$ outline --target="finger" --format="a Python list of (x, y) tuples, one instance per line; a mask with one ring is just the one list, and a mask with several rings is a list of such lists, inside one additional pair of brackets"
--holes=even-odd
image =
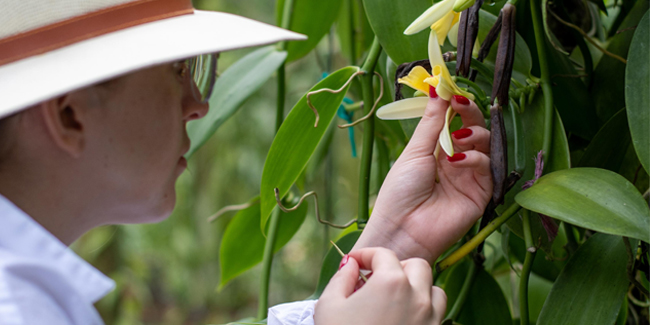
[(349, 257), (347, 263), (341, 267), (341, 269), (333, 276), (323, 292), (322, 297), (348, 298), (354, 291), (359, 276), (359, 266), (357, 261), (353, 257)]
[(402, 267), (399, 260), (393, 251), (385, 248), (373, 247), (371, 248), (364, 248), (350, 252), (349, 256), (354, 258), (358, 262), (361, 269), (365, 269), (373, 271), (373, 273), (377, 273), (379, 271), (385, 272), (386, 271), (393, 272), (391, 271), (403, 272)]
[(459, 151), (476, 150), (489, 156), (490, 150), (490, 131), (480, 126), (472, 126), (470, 127), (462, 128), (451, 133), (451, 137), (454, 145)]
[(412, 258), (402, 261), (404, 271), (413, 290), (421, 297), (426, 297), (427, 299), (431, 297), (431, 287), (433, 283), (432, 270), (428, 262), (420, 258)]
[(446, 312), (447, 301), (447, 297), (444, 291), (439, 287), (433, 285), (431, 294), (432, 298), (432, 304), (434, 311), (433, 320), (433, 324), (437, 325), (441, 323), (443, 319)]
[(477, 173), (483, 176), (491, 176), (490, 165), (490, 158), (485, 154), (476, 150), (470, 150), (461, 153), (457, 153), (452, 157), (447, 157), (447, 161), (452, 167), (457, 168), (471, 168)]
[(464, 127), (474, 126), (478, 126), (485, 127), (486, 125), (485, 120), (482, 113), (474, 101), (470, 100), (462, 96), (456, 95), (452, 97), (451, 102), (452, 107), (461, 117)]
[(418, 125), (404, 152), (410, 155), (420, 156), (432, 154), (438, 141), (439, 134), (443, 127), (447, 108), (449, 107), (449, 103), (441, 98), (437, 97), (435, 98), (430, 98), (423, 116)]

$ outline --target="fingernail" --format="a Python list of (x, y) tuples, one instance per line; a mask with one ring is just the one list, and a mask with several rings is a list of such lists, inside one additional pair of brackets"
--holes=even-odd
[(437, 98), (438, 96), (437, 92), (436, 91), (435, 87), (431, 86), (429, 88), (429, 97), (433, 98)]
[(455, 95), (453, 96), (457, 103), (461, 104), (462, 105), (468, 105), (469, 103), (469, 99), (463, 96), (459, 95)]
[(450, 162), (456, 162), (462, 160), (466, 158), (466, 155), (463, 153), (457, 153), (452, 156), (447, 156), (447, 160)]
[(349, 259), (349, 255), (346, 254), (342, 259), (339, 266), (339, 270), (345, 265), (346, 265)]
[(467, 138), (473, 134), (473, 132), (471, 129), (465, 128), (461, 128), (463, 129), (460, 129), (451, 133), (454, 138), (459, 139)]

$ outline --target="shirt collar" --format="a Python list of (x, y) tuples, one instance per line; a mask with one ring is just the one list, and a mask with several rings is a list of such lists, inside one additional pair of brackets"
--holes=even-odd
[(61, 272), (81, 295), (94, 303), (111, 291), (115, 285), (114, 281), (107, 277), (78, 256), (68, 247), (5, 197), (0, 194), (0, 249), (4, 249), (14, 254), (47, 262), (54, 268), (58, 268)]

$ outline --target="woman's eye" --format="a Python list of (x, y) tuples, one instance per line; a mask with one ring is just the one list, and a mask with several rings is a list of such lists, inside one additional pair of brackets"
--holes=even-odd
[(178, 61), (173, 64), (174, 69), (179, 77), (182, 79), (184, 79), (188, 72), (189, 68), (186, 61), (184, 60), (182, 61)]

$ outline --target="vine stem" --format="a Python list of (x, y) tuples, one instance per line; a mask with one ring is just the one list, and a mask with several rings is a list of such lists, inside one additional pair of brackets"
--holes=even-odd
[(521, 208), (520, 204), (514, 203), (506, 209), (501, 216), (498, 217), (488, 223), (488, 225), (480, 231), (466, 243), (458, 249), (435, 265), (435, 270), (438, 274), (440, 273), (458, 261), (468, 254), (473, 250), (481, 243), (492, 233), (497, 229), (511, 217), (517, 213)]
[(452, 308), (448, 314), (447, 319), (455, 320), (457, 319), (468, 296), (470, 289), (479, 270), (475, 262), (471, 261), (466, 277), (456, 300)]
[[(362, 229), (369, 217), (369, 195), (370, 179), (374, 138), (374, 117), (370, 117), (364, 124), (364, 128), (363, 145), (360, 166), (359, 183), (358, 220), (358, 226)], [(360, 78), (363, 101), (366, 104), (364, 108), (366, 114), (370, 113), (371, 107), (370, 103), (374, 103), (373, 78), (374, 70), (381, 52), (381, 47), (377, 38), (375, 37), (368, 54), (360, 70), (365, 73)]]
[(520, 318), (520, 325), (529, 325), (528, 298), (528, 284), (534, 258), (536, 253), (536, 249), (533, 243), (530, 224), (530, 210), (523, 210), (522, 215), (523, 226), (526, 248), (526, 254), (520, 278), (519, 288)]
[(545, 116), (544, 134), (543, 141), (543, 159), (546, 163), (546, 167), (550, 165), (548, 158), (550, 151), (552, 140), (553, 120), (554, 106), (550, 78), (549, 66), (547, 57), (544, 31), (541, 22), (541, 15), (539, 7), (538, 0), (530, 0), (531, 10), (539, 63), (541, 76), (540, 84), (543, 92), (545, 108), (544, 112)]
[[(267, 318), (268, 312), (268, 300), (270, 283), (271, 271), (274, 249), (278, 228), (280, 221), (280, 213), (277, 209), (272, 212), (264, 249), (259, 296), (258, 312), (257, 317), (260, 320)], [(286, 94), (286, 86), (285, 73), (286, 63), (283, 63), (278, 69), (277, 87), (276, 118), (275, 133), (277, 133), (284, 119), (284, 109)], [(294, 0), (285, 0), (283, 10), (282, 22), (280, 27), (286, 29), (290, 29), (291, 21), (294, 5)], [(286, 50), (287, 46), (287, 41), (279, 43), (280, 50)]]

